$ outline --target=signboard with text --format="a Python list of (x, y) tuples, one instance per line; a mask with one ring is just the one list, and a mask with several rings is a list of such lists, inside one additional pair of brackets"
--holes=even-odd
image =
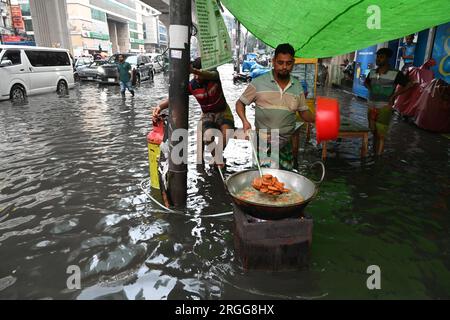
[(17, 29), (21, 31), (25, 31), (25, 25), (22, 17), (22, 13), (20, 5), (11, 5), (10, 10), (11, 8), (11, 13), (13, 28)]
[(198, 25), (198, 34), (197, 36), (199, 44), (202, 61), (202, 69), (210, 69), (229, 62), (232, 60), (231, 41), (226, 27), (216, 0), (195, 0)]

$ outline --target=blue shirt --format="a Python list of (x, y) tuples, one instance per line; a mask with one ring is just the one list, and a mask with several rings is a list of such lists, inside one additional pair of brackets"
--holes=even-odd
[[(405, 44), (404, 46), (405, 50), (404, 55), (407, 56), (414, 56), (415, 50), (415, 44), (411, 43), (413, 44)], [(410, 64), (408, 63), (413, 63), (413, 59), (404, 59), (404, 62)]]

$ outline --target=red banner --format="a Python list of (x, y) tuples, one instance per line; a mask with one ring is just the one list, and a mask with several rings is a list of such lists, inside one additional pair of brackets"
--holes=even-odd
[(11, 5), (11, 14), (13, 17), (18, 16), (22, 17), (22, 13), (20, 5)]
[(20, 42), (22, 41), (22, 37), (20, 36), (6, 35), (2, 35), (2, 41), (5, 42)]
[(11, 5), (11, 15), (12, 17), (13, 27), (19, 30), (25, 31), (25, 27), (24, 22), (22, 17), (22, 13), (20, 5)]

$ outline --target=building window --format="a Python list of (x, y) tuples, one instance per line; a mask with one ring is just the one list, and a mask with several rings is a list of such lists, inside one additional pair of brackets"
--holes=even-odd
[(21, 9), (22, 13), (22, 16), (31, 16), (31, 13), (30, 4), (20, 4)]
[(69, 55), (65, 52), (40, 51), (32, 50), (26, 50), (25, 52), (31, 64), (35, 67), (56, 66), (70, 66), (71, 64), (69, 57)]
[(91, 15), (92, 19), (93, 19), (105, 22), (107, 21), (106, 13), (99, 10), (98, 10), (91, 8)]
[(136, 43), (131, 43), (131, 49), (138, 50), (140, 49), (140, 44)]
[(130, 34), (130, 38), (137, 39), (139, 39), (138, 33), (136, 32), (131, 31)]
[(33, 26), (31, 18), (30, 20), (24, 20), (25, 28), (26, 31), (29, 32), (34, 31)]
[(20, 51), (12, 50), (7, 50), (2, 59), (2, 61), (6, 61), (7, 60), (11, 61), (12, 65), (20, 65), (21, 63), (21, 53)]
[(129, 22), (129, 29), (134, 30), (138, 30), (137, 23), (135, 22)]

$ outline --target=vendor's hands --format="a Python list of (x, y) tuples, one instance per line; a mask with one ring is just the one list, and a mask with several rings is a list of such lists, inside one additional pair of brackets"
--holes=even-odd
[(157, 106), (154, 108), (153, 107), (152, 114), (153, 118), (154, 118), (158, 117), (161, 111), (161, 109), (159, 105)]
[(191, 63), (189, 66), (189, 71), (191, 74), (195, 74), (195, 70), (192, 65)]
[(249, 136), (248, 131), (251, 131), (252, 130), (252, 126), (251, 125), (248, 121), (244, 121), (243, 124), (243, 129), (246, 135), (246, 139), (249, 140)]

